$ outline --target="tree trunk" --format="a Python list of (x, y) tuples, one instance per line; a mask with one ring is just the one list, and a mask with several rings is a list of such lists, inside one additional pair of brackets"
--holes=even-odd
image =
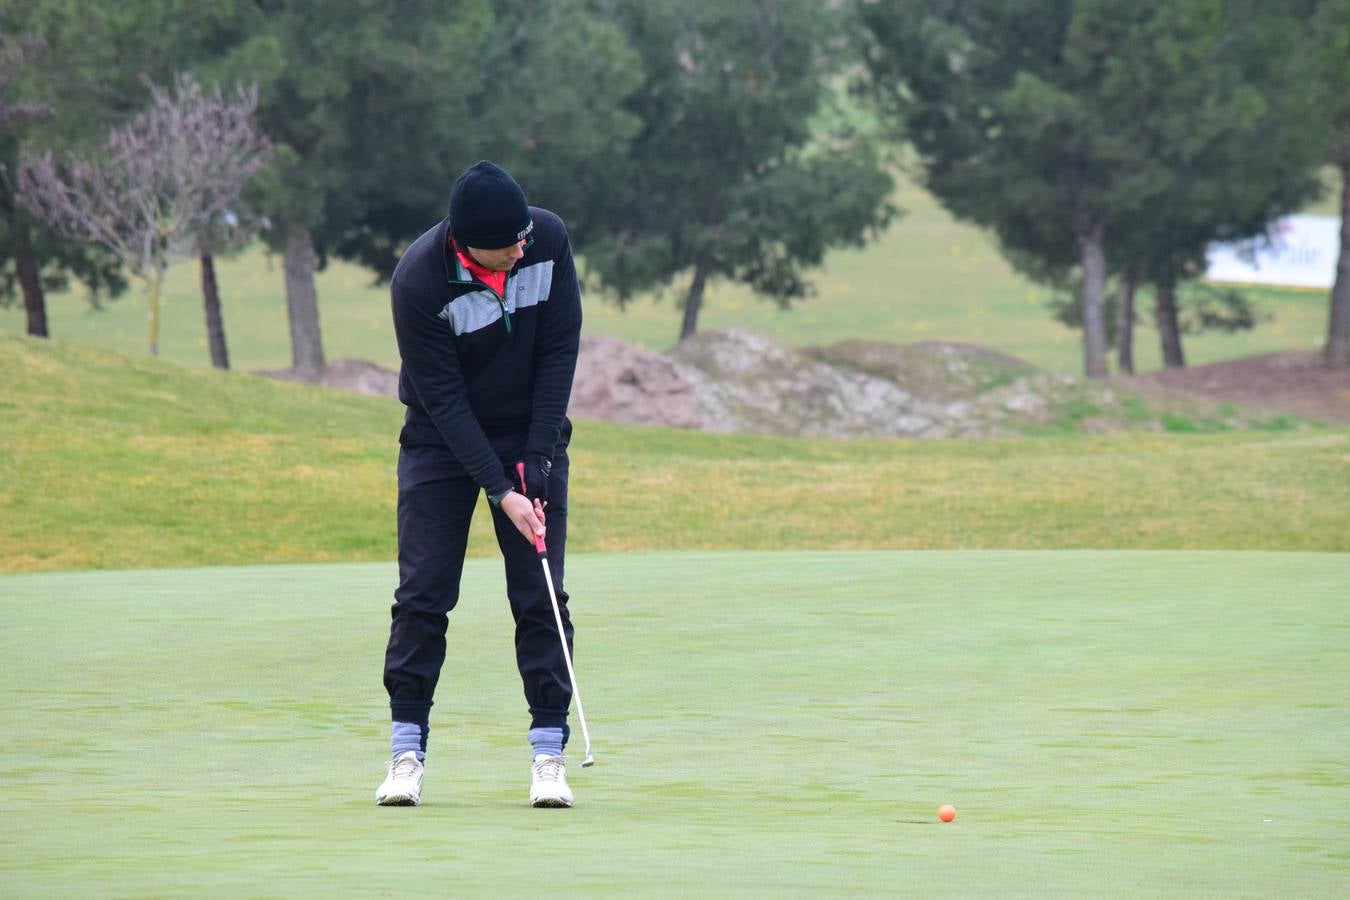
[(1341, 171), (1342, 179), (1340, 245), (1337, 273), (1331, 294), (1327, 343), (1325, 347), (1325, 359), (1328, 365), (1338, 368), (1350, 368), (1350, 141), (1347, 141), (1342, 151)]
[(47, 338), (49, 334), (45, 303), (45, 294), (42, 287), (39, 269), (32, 248), (26, 236), (21, 234), (15, 254), (16, 273), (24, 299), (27, 321), (27, 333), (31, 336)]
[(147, 286), (147, 297), (149, 308), (149, 320), (148, 351), (151, 356), (157, 356), (160, 319), (161, 294), (160, 283), (156, 280), (151, 280)]
[(683, 320), (679, 339), (681, 341), (695, 334), (704, 292), (709, 275), (709, 268), (706, 263), (700, 261), (696, 265), (694, 275), (685, 302)]
[(1156, 283), (1155, 321), (1159, 332), (1164, 365), (1168, 368), (1184, 368), (1185, 364), (1175, 290), (1175, 282), (1167, 279)]
[(326, 366), (322, 343), (315, 280), (316, 263), (311, 232), (305, 225), (292, 225), (289, 230), (284, 257), (284, 270), (287, 304), (292, 346), (293, 366), (297, 372), (312, 375), (320, 374)]
[(1132, 375), (1135, 373), (1133, 350), (1133, 345), (1135, 318), (1135, 301), (1136, 283), (1133, 277), (1126, 277), (1122, 283), (1122, 292), (1118, 338), (1118, 369), (1120, 373)]
[(1085, 375), (1094, 378), (1103, 378), (1108, 375), (1107, 356), (1107, 336), (1104, 313), (1104, 302), (1106, 282), (1106, 266), (1103, 237), (1104, 227), (1099, 221), (1079, 230), (1078, 239), (1083, 278), (1081, 298)]
[(212, 254), (204, 249), (200, 254), (200, 263), (205, 319), (212, 363), (214, 367), (225, 370), (230, 369), (218, 287)]

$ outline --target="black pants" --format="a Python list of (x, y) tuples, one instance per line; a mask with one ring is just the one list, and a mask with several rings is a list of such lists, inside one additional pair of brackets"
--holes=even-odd
[[(446, 654), (447, 615), (456, 605), (471, 519), (481, 491), (446, 447), (404, 447), (399, 454), (397, 523), (400, 584), (396, 591), (384, 672), (393, 720), (421, 724), (425, 738), (429, 712)], [(533, 727), (558, 727), (569, 733), (566, 721), (571, 689), (541, 563), (535, 550), (500, 509), (492, 508), (496, 538), (504, 559), (507, 593), (515, 624), (516, 658)], [(567, 524), (568, 459), (565, 440), (570, 429), (564, 427), (564, 442), (556, 449), (551, 472), (546, 519), (548, 559), (570, 651), (573, 635), (563, 582)], [(524, 437), (519, 438), (492, 441), (515, 483), (514, 462), (523, 451)]]

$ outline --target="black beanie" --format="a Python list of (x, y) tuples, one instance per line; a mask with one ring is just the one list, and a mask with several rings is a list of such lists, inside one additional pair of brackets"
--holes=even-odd
[(490, 161), (482, 160), (461, 174), (452, 188), (449, 212), (452, 236), (459, 246), (486, 249), (497, 249), (510, 246), (526, 238), (534, 227), (524, 193), (518, 183), (504, 170)]

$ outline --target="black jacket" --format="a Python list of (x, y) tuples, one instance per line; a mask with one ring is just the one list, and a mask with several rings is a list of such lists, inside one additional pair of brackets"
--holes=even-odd
[(448, 218), (418, 238), (401, 257), (392, 279), (392, 306), (395, 331), (402, 361), (398, 393), (407, 410), (400, 441), (404, 445), (447, 445), (474, 480), (492, 495), (512, 488), (489, 438), (526, 435), (526, 452), (553, 456), (564, 422), (576, 364), (582, 315), (579, 290), (569, 240), (562, 220), (549, 211), (532, 207), (534, 241), (509, 273), (503, 297), (465, 271), (448, 245)]

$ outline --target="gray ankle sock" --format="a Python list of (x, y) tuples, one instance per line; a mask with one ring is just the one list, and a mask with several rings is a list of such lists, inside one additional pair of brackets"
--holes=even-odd
[(561, 728), (533, 728), (528, 731), (527, 736), (532, 748), (532, 758), (539, 755), (558, 756), (563, 756), (563, 732)]
[(409, 750), (415, 751), (419, 761), (425, 761), (425, 750), (428, 727), (417, 723), (393, 721), (391, 729), (391, 744), (392, 758), (396, 758)]

